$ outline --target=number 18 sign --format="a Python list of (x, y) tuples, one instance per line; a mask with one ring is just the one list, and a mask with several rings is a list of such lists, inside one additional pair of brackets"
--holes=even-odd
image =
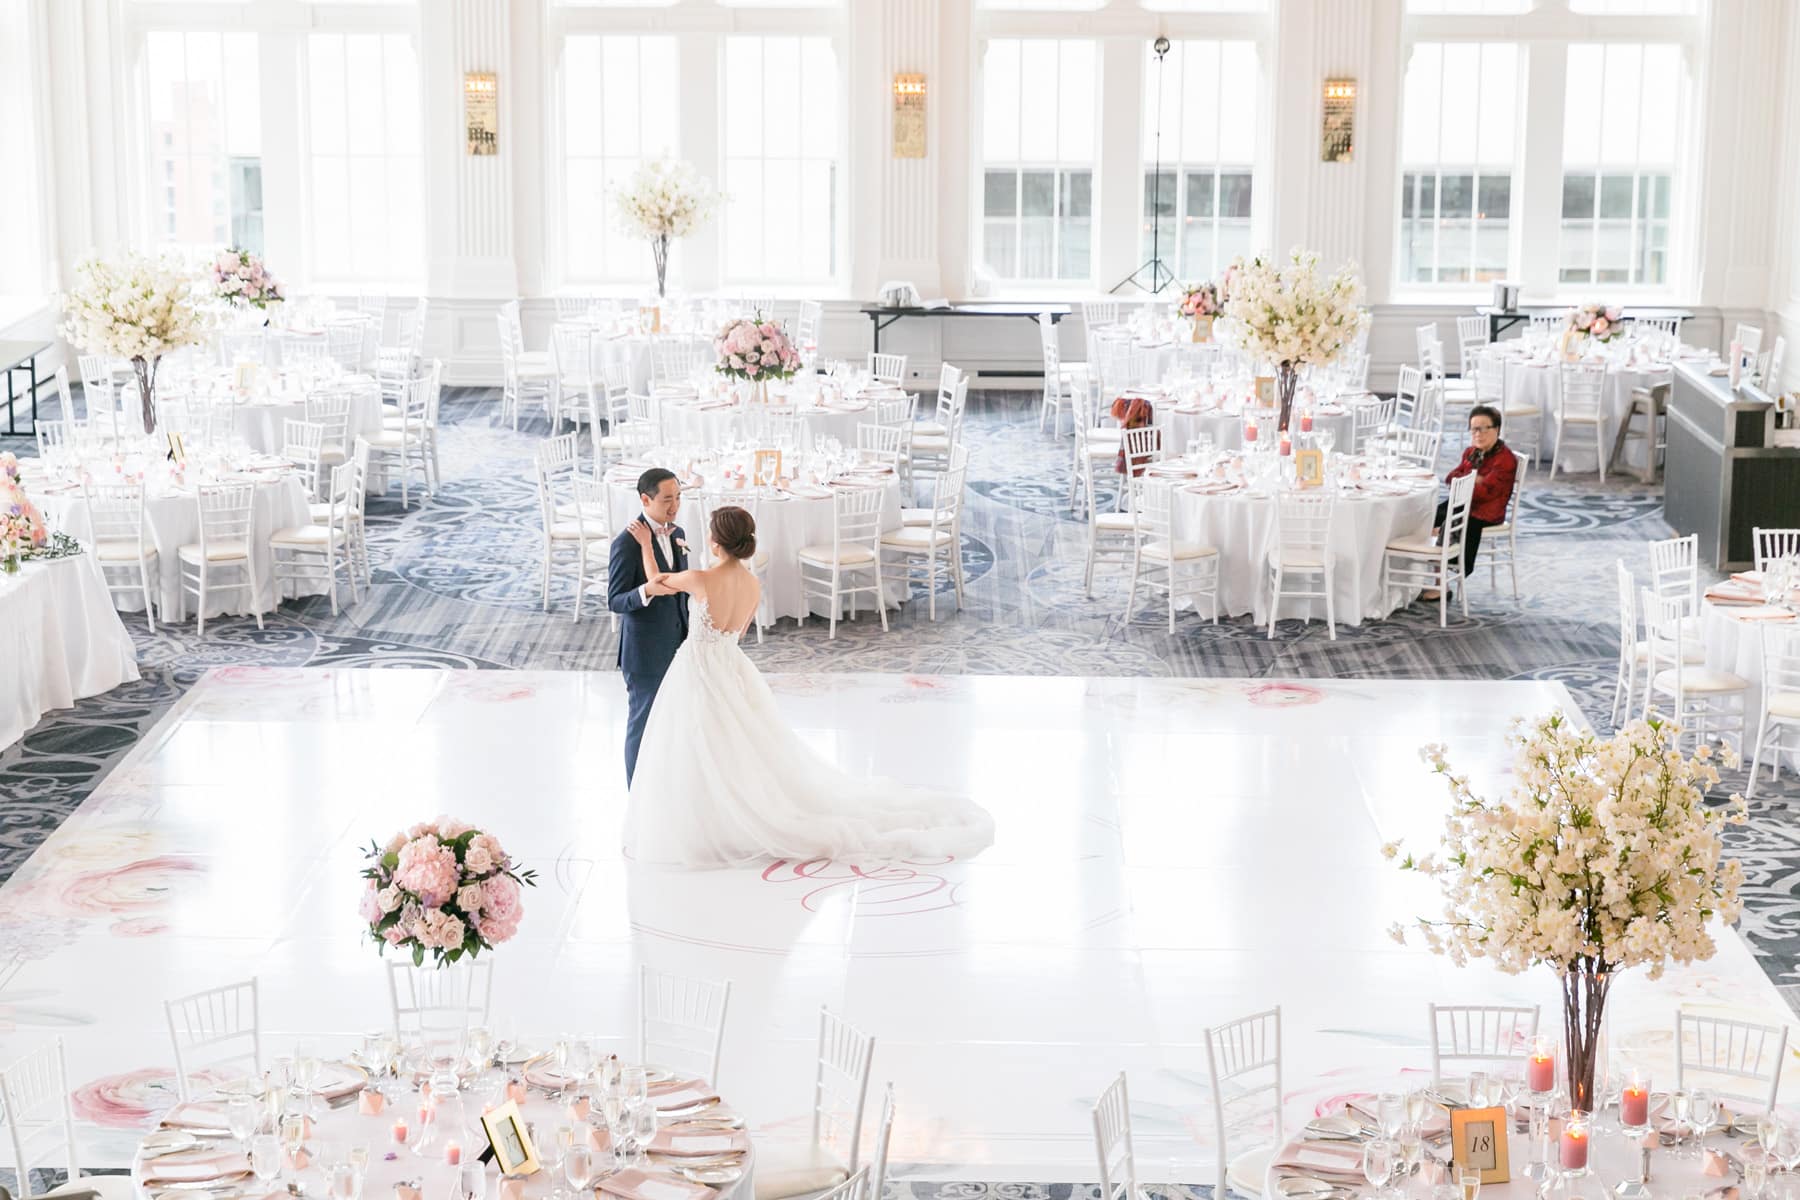
[(1456, 1109), (1451, 1112), (1452, 1160), (1457, 1167), (1478, 1170), (1483, 1184), (1509, 1182), (1509, 1175), (1506, 1109), (1499, 1107), (1475, 1109)]

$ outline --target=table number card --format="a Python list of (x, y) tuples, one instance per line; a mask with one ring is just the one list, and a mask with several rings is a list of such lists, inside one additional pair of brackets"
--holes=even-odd
[(759, 486), (773, 486), (781, 476), (782, 453), (779, 449), (757, 450), (754, 458), (753, 479)]
[(481, 1115), (481, 1124), (488, 1139), (491, 1153), (502, 1175), (531, 1175), (539, 1170), (540, 1166), (530, 1135), (515, 1101), (510, 1100)]
[(167, 432), (168, 452), (168, 458), (178, 465), (185, 465), (187, 460), (184, 440), (181, 433), (174, 431)]
[(1272, 376), (1257, 375), (1254, 381), (1254, 393), (1256, 404), (1260, 407), (1270, 408), (1277, 406), (1276, 387), (1276, 379)]
[(1506, 1110), (1500, 1107), (1475, 1109), (1458, 1109), (1451, 1112), (1452, 1160), (1457, 1167), (1480, 1170), (1482, 1184), (1509, 1182), (1509, 1169)]
[(1297, 484), (1303, 488), (1314, 488), (1324, 485), (1324, 459), (1322, 451), (1316, 448), (1305, 448), (1295, 452), (1294, 459)]

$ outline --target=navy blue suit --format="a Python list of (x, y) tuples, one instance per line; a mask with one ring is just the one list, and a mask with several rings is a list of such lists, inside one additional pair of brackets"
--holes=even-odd
[[(610, 544), (608, 609), (621, 617), (618, 664), (626, 682), (629, 703), (625, 758), (628, 788), (633, 777), (641, 738), (659, 687), (688, 630), (688, 597), (685, 593), (650, 598), (647, 605), (640, 596), (640, 588), (648, 582), (641, 548), (628, 530), (622, 530)], [(669, 536), (675, 562), (667, 562), (656, 539), (651, 544), (657, 564), (667, 573), (687, 570), (687, 556), (682, 547), (683, 531), (676, 525)], [(640, 515), (637, 519), (648, 525), (648, 519)]]

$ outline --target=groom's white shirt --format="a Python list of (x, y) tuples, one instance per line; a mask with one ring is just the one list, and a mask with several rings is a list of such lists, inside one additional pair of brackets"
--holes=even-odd
[[(670, 531), (671, 527), (646, 520), (653, 530), (656, 542), (662, 553), (663, 561), (672, 565), (674, 561)], [(647, 605), (651, 598), (647, 591), (648, 584), (639, 586), (640, 605)]]

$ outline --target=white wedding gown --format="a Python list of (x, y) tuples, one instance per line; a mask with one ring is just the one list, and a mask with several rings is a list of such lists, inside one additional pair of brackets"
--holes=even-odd
[(626, 819), (626, 855), (640, 862), (691, 867), (729, 866), (769, 859), (924, 860), (972, 856), (993, 842), (993, 821), (985, 810), (965, 799), (907, 787), (884, 779), (851, 777), (813, 752), (782, 720), (769, 687), (738, 644), (738, 634), (714, 628), (704, 600), (692, 601), (689, 636), (677, 652), (658, 692), (640, 746)]

